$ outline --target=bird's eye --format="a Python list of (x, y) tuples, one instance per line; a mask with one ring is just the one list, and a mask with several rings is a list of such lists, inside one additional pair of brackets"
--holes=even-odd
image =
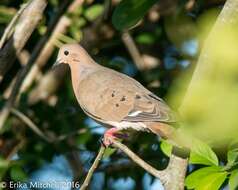
[(65, 52), (64, 50), (64, 54), (67, 56), (69, 53), (70, 52), (66, 50)]

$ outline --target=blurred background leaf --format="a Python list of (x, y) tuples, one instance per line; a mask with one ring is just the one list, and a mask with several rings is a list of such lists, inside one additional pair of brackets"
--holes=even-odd
[(113, 14), (112, 18), (112, 22), (115, 27), (119, 30), (123, 30), (131, 28), (133, 26), (139, 22), (144, 16), (151, 6), (157, 2), (157, 0), (142, 0), (138, 1), (134, 0), (122, 0), (116, 8)]

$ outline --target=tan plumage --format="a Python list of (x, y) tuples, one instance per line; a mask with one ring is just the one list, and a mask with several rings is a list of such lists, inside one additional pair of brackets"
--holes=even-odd
[(166, 137), (170, 136), (173, 130), (168, 124), (176, 122), (175, 114), (169, 108), (164, 101), (142, 86), (139, 82), (128, 76), (108, 68), (102, 66), (96, 63), (80, 45), (76, 44), (70, 44), (61, 46), (57, 60), (58, 63), (65, 63), (70, 65), (73, 87), (75, 95), (81, 107), (86, 114), (95, 120), (103, 124), (121, 129), (132, 128), (136, 130), (142, 130), (155, 132), (162, 136)]

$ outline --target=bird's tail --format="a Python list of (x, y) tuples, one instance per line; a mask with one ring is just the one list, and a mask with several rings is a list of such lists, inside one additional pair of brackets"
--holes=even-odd
[(165, 139), (172, 139), (174, 135), (175, 131), (175, 128), (174, 127), (164, 123), (155, 122), (151, 122), (147, 124), (147, 127), (154, 133), (160, 136)]
[(187, 154), (188, 151), (191, 147), (192, 142), (191, 139), (187, 138), (186, 134), (185, 134), (179, 129), (165, 123), (151, 122), (152, 123), (148, 123), (147, 127), (154, 133), (167, 140), (174, 146), (182, 148), (183, 152)]

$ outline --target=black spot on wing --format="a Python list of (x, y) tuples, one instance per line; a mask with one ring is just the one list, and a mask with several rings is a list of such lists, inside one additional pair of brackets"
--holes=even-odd
[(124, 95), (120, 100), (121, 101), (125, 101), (126, 99)]

